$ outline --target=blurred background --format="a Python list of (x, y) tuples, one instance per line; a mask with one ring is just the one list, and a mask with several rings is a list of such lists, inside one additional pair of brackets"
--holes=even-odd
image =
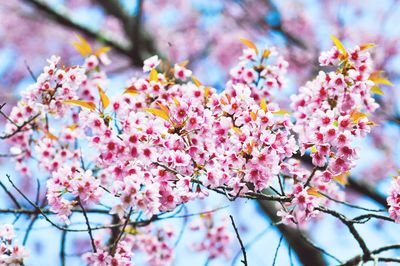
[[(286, 89), (275, 96), (283, 107), (289, 103), (289, 96), (307, 81), (313, 78), (319, 70), (318, 59), (319, 53), (332, 45), (329, 35), (335, 35), (348, 47), (364, 43), (378, 44), (372, 51), (376, 65), (396, 86), (384, 89), (385, 94), (376, 96), (381, 106), (373, 120), (378, 124), (367, 139), (359, 143), (360, 159), (345, 189), (349, 191), (347, 200), (360, 205), (380, 208), (385, 206), (386, 191), (392, 176), (400, 166), (400, 91), (398, 87), (400, 74), (400, 3), (396, 0), (319, 0), (119, 0), (2, 0), (0, 6), (0, 104), (6, 103), (3, 111), (7, 113), (18, 99), (20, 91), (33, 82), (32, 77), (40, 74), (47, 58), (54, 54), (60, 56), (66, 65), (81, 63), (82, 58), (71, 45), (77, 34), (84, 36), (96, 47), (109, 46), (113, 49), (109, 56), (112, 62), (106, 71), (111, 81), (109, 91), (120, 92), (130, 77), (140, 74), (143, 60), (156, 54), (173, 62), (190, 61), (188, 66), (203, 84), (214, 86), (221, 92), (229, 75), (229, 69), (234, 66), (243, 48), (240, 37), (250, 39), (260, 46), (275, 46), (289, 63), (288, 83)], [(296, 252), (296, 247), (290, 245), (286, 229), (271, 226), (271, 221), (276, 221), (277, 217), (267, 211), (266, 206), (253, 201), (242, 200), (231, 203), (223, 197), (212, 196), (206, 202), (188, 204), (186, 211), (192, 213), (201, 210), (230, 206), (217, 212), (218, 216), (225, 217), (230, 213), (234, 215), (247, 249), (249, 265), (271, 265), (275, 259), (276, 265), (300, 265), (301, 256), (313, 256)], [(328, 217), (307, 226), (305, 230), (309, 238), (318, 246), (343, 259), (357, 255), (360, 251), (356, 243), (348, 233), (346, 228), (335, 220)], [(61, 233), (40, 219), (34, 225), (27, 245), (32, 253), (25, 265), (60, 265), (59, 253)], [(190, 251), (189, 244), (197, 236), (184, 228), (188, 219), (171, 221), (167, 220), (163, 222), (168, 223), (183, 234), (176, 246), (175, 265), (205, 265), (206, 257)], [(371, 222), (359, 228), (371, 248), (391, 243), (398, 243), (400, 239), (396, 226)], [(68, 265), (83, 265), (78, 256), (90, 248), (86, 233), (72, 233), (67, 236), (66, 254)], [(0, 180), (5, 180), (5, 173), (11, 173), (28, 194), (36, 191), (36, 182), (19, 176), (6, 156), (0, 156)], [(240, 256), (240, 246), (236, 242), (232, 246), (233, 258), (212, 261), (208, 265), (241, 265), (240, 258), (234, 259), (236, 252)], [(15, 226), (23, 233), (31, 220), (20, 216)], [(0, 215), (0, 223), (14, 222), (15, 216)], [(356, 215), (358, 211), (337, 205), (338, 211)], [(11, 207), (3, 192), (0, 208)], [(7, 147), (0, 141), (0, 155), (9, 153)], [(74, 222), (83, 222), (82, 217), (74, 217)], [(334, 260), (323, 254), (329, 263), (334, 264)], [(1, 116), (0, 125), (1, 130), (5, 122)], [(39, 179), (44, 181), (47, 177), (37, 174)], [(296, 245), (309, 245), (300, 241)]]

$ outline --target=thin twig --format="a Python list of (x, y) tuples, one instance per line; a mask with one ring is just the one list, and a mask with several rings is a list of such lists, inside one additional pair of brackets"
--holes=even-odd
[(3, 189), (13, 202), (18, 209), (21, 209), (21, 205), (20, 205), (15, 197), (7, 188), (2, 182), (3, 181), (0, 181), (0, 185)]
[(344, 224), (347, 226), (350, 232), (359, 245), (363, 253), (363, 259), (368, 259), (371, 255), (371, 253), (368, 248), (364, 240), (355, 228), (353, 222), (347, 219), (344, 215), (337, 212), (333, 210), (328, 209), (324, 207), (317, 207), (316, 209), (329, 214), (337, 218)]
[(373, 212), (386, 212), (386, 209), (372, 209), (356, 205), (343, 201), (338, 200), (331, 197), (324, 193), (320, 192), (318, 193), (325, 197), (337, 203), (339, 203), (352, 208), (368, 211)]
[(283, 239), (283, 235), (281, 235), (277, 248), (276, 248), (273, 261), (272, 266), (275, 266), (277, 258), (278, 252), (279, 250)]
[(236, 226), (232, 215), (229, 215), (231, 220), (232, 225), (234, 229), (238, 240), (241, 247), (242, 252), (243, 256), (243, 260), (240, 261), (246, 266), (248, 265), (247, 260), (246, 250), (239, 234), (238, 230)]
[(92, 231), (90, 224), (89, 219), (85, 210), (80, 200), (81, 199), (78, 199), (78, 203), (82, 209), (84, 218), (85, 218), (86, 223), (88, 231), (89, 236), (91, 241), (92, 248), (94, 253), (97, 253), (97, 250), (93, 236)]

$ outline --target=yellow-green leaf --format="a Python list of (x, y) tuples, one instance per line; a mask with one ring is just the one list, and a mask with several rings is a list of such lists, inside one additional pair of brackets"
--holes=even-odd
[(347, 53), (346, 49), (342, 43), (339, 39), (332, 35), (330, 36), (332, 40), (337, 48), (341, 53), (343, 55), (347, 55)]
[(389, 86), (393, 86), (393, 84), (387, 79), (382, 77), (376, 76), (371, 76), (369, 79), (372, 81), (377, 84), (381, 84)]
[(260, 108), (266, 112), (268, 111), (267, 105), (265, 101), (265, 98), (261, 98), (260, 103)]
[(124, 230), (124, 232), (129, 234), (136, 235), (140, 233), (135, 227), (126, 227)]
[(98, 57), (103, 54), (111, 50), (111, 47), (105, 46), (106, 47), (102, 47), (95, 51), (94, 54), (95, 55)]
[(144, 112), (145, 111), (161, 118), (167, 121), (169, 121), (169, 114), (168, 114), (163, 110), (158, 109), (154, 108), (144, 108)]
[(106, 109), (108, 106), (110, 102), (109, 98), (108, 97), (104, 92), (100, 86), (97, 86), (99, 93), (101, 101), (103, 108), (104, 109)]
[(154, 68), (153, 68), (150, 73), (150, 81), (158, 81), (158, 73), (156, 69)]
[(87, 57), (88, 55), (92, 54), (92, 50), (91, 46), (87, 41), (87, 40), (80, 35), (77, 34), (78, 41), (73, 42), (72, 44), (75, 48), (83, 57)]
[(372, 93), (380, 95), (384, 95), (384, 93), (379, 87), (375, 85), (376, 86), (373, 86), (370, 90)]
[(172, 97), (173, 100), (175, 105), (178, 107), (180, 107), (180, 103), (179, 100), (174, 97)]
[(67, 104), (75, 105), (78, 106), (89, 109), (93, 111), (96, 109), (96, 105), (92, 102), (79, 100), (64, 100), (63, 102)]
[(315, 145), (313, 145), (310, 149), (310, 150), (312, 153), (316, 153), (318, 151)]
[(278, 114), (282, 115), (286, 114), (290, 114), (290, 112), (286, 110), (282, 109), (279, 110), (272, 113), (274, 114)]
[(242, 134), (242, 132), (240, 128), (233, 126), (232, 127), (232, 128), (235, 132), (236, 133), (240, 135)]
[(168, 107), (164, 105), (159, 102), (157, 102), (157, 104), (160, 108), (162, 110), (167, 114), (169, 115), (169, 111)]
[(245, 45), (250, 48), (255, 50), (256, 54), (258, 54), (258, 50), (255, 44), (249, 40), (248, 40), (244, 38), (240, 38), (240, 41)]

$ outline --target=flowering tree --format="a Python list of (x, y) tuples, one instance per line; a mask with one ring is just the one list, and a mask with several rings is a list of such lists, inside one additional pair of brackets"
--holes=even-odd
[[(383, 63), (396, 52), (388, 52), (368, 42), (347, 49), (338, 38), (332, 37), (334, 46), (318, 56), (320, 71), (292, 94), (289, 101), (281, 101), (278, 96), (287, 86), (291, 65), (299, 73), (298, 82), (303, 82), (314, 68), (312, 49), (304, 50), (309, 45), (294, 34), (295, 29), (285, 29), (291, 19), (259, 23), (285, 36), (288, 46), (282, 49), (257, 45), (247, 39), (237, 39), (217, 33), (206, 42), (197, 42), (192, 49), (185, 50), (183, 35), (173, 37), (176, 43), (163, 48), (163, 38), (178, 32), (163, 30), (150, 18), (143, 27), (142, 10), (151, 15), (169, 6), (163, 1), (143, 5), (139, 0), (136, 15), (130, 17), (116, 1), (97, 1), (111, 18), (120, 18), (125, 45), (80, 25), (55, 8), (42, 1), (26, 0), (63, 25), (100, 39), (109, 46), (94, 46), (78, 34), (73, 45), (83, 58), (76, 64), (69, 63), (67, 59), (77, 53), (69, 49), (63, 58), (52, 56), (39, 76), (31, 73), (35, 81), (21, 92), (20, 99), (9, 111), (3, 111), (5, 104), (1, 105), (0, 112), (5, 121), (4, 132), (0, 137), (8, 150), (2, 157), (8, 157), (24, 181), (21, 186), (13, 175), (5, 174), (0, 183), (10, 204), (0, 212), (9, 215), (30, 217), (21, 245), (16, 238), (12, 224), (6, 223), (1, 230), (1, 263), (5, 265), (25, 265), (30, 252), (24, 247), (35, 222), (40, 218), (61, 232), (60, 259), (62, 265), (67, 265), (66, 236), (75, 232), (84, 232), (90, 248), (77, 252), (84, 265), (139, 265), (142, 258), (149, 265), (171, 265), (176, 258), (175, 251), (183, 231), (162, 222), (166, 220), (195, 216), (188, 229), (199, 238), (190, 242), (192, 252), (202, 252), (210, 263), (222, 257), (235, 263), (232, 253), (240, 247), (243, 265), (251, 265), (246, 250), (249, 244), (242, 240), (242, 233), (233, 216), (218, 215), (221, 208), (208, 209), (203, 206), (199, 212), (189, 212), (191, 203), (200, 203), (217, 194), (233, 202), (243, 199), (257, 202), (295, 252), (299, 261), (306, 265), (323, 265), (330, 263), (353, 265), (370, 261), (400, 262), (392, 253), (386, 256), (382, 253), (400, 248), (400, 244), (388, 242), (374, 249), (356, 226), (377, 220), (383, 227), (400, 221), (399, 179), (394, 177), (386, 196), (350, 174), (358, 159), (357, 143), (371, 137), (377, 147), (384, 147), (388, 165), (373, 165), (364, 175), (371, 180), (383, 180), (396, 165), (393, 161), (394, 150), (381, 135), (387, 132), (377, 126), (387, 120), (398, 121), (395, 115), (390, 115), (392, 99), (381, 99), (385, 87), (392, 84), (380, 70), (390, 68)], [(330, 216), (340, 222), (359, 247), (359, 254), (349, 258), (335, 257), (330, 248), (316, 244), (310, 239), (311, 227)], [(227, 72), (228, 80), (221, 91), (200, 82), (187, 67), (194, 61), (193, 68), (206, 72), (195, 63), (208, 56), (220, 59), (221, 65), (235, 64)], [(136, 66), (143, 66), (143, 71), (130, 77), (121, 91), (110, 90), (116, 86), (106, 73), (125, 70), (118, 67), (113, 70), (109, 57), (110, 50), (119, 54), (120, 60)], [(238, 22), (249, 23), (244, 18), (254, 2), (245, 0), (239, 13), (234, 4), (225, 6), (227, 14)], [(226, 50), (206, 51), (211, 42), (241, 45), (236, 64)], [(355, 203), (354, 191), (374, 201), (384, 209), (360, 206)], [(277, 6), (267, 1), (257, 6), (256, 20), (266, 12), (277, 13)], [(145, 29), (160, 35), (158, 48), (169, 53), (167, 57), (154, 55), (157, 51), (154, 41)], [(186, 34), (195, 40), (202, 35), (195, 20)], [(341, 205), (361, 212), (353, 216), (336, 210)], [(32, 181), (37, 179), (38, 171), (47, 178), (44, 192), (39, 178), (35, 189)], [(370, 52), (377, 50), (384, 54), (375, 65)], [(185, 12), (185, 2), (177, 1), (177, 6)], [(274, 256), (274, 265), (281, 243), (281, 237)], [(73, 219), (77, 215), (82, 218), (83, 225)], [(237, 32), (251, 26), (239, 27)], [(83, 4), (79, 1), (70, 8)], [(249, 31), (254, 36), (260, 33)]]

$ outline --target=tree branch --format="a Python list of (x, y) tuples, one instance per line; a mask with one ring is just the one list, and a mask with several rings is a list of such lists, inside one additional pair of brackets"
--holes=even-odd
[(50, 7), (41, 1), (39, 0), (20, 0), (26, 2), (30, 4), (35, 7), (38, 11), (42, 12), (48, 15), (49, 19), (51, 19), (61, 25), (72, 29), (80, 32), (85, 35), (89, 37), (97, 40), (113, 48), (117, 52), (129, 58), (135, 66), (142, 66), (142, 60), (139, 61), (134, 57), (130, 48), (118, 43), (102, 34), (101, 32), (97, 32), (90, 29), (80, 24), (75, 22), (65, 15), (58, 11)]
[(297, 230), (293, 228), (280, 223), (280, 217), (277, 216), (277, 209), (273, 202), (263, 201), (257, 201), (266, 215), (270, 218), (272, 222), (277, 224), (277, 228), (282, 234), (288, 243), (296, 253), (300, 262), (304, 265), (323, 266), (327, 265), (320, 250), (318, 250), (311, 246), (305, 241)]

